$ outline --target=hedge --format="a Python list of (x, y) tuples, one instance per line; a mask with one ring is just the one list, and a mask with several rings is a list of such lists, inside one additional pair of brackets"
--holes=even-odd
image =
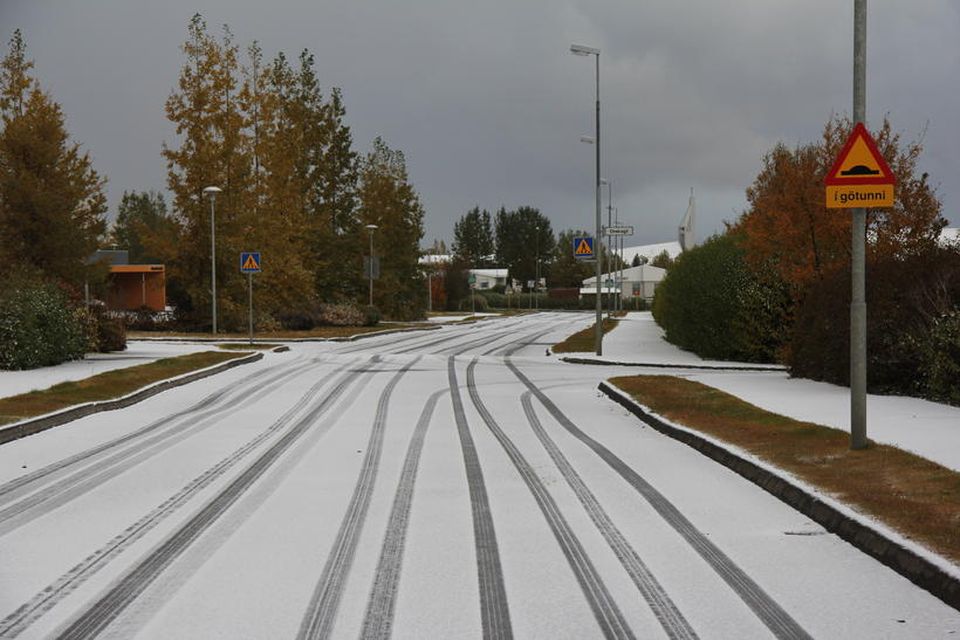
[(711, 237), (701, 245), (681, 255), (656, 290), (653, 306), (653, 317), (664, 330), (668, 341), (705, 358), (754, 362), (774, 362), (788, 336), (785, 326), (789, 305), (789, 296), (785, 285), (771, 274), (761, 277), (748, 268), (737, 238), (730, 234)]

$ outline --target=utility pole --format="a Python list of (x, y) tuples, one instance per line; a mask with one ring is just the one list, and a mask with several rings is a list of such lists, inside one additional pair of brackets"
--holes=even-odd
[[(866, 423), (866, 391), (867, 381), (866, 326), (867, 308), (865, 294), (865, 264), (866, 212), (864, 208), (854, 208), (852, 212), (852, 244), (850, 328), (850, 378), (851, 400), (851, 431), (850, 448), (855, 450), (867, 448)], [(854, 124), (865, 123), (866, 95), (866, 0), (854, 0), (853, 106)]]

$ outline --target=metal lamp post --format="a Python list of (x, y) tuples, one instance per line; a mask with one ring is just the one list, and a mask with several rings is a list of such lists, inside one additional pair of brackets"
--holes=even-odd
[[(611, 281), (613, 272), (613, 247), (618, 241), (609, 235), (609, 230), (612, 225), (612, 181), (602, 177), (599, 184), (608, 186), (608, 235), (606, 236), (607, 260), (607, 282)], [(607, 313), (609, 319), (612, 315), (615, 302), (612, 291), (608, 288)]]
[(210, 197), (211, 215), (211, 272), (212, 314), (212, 331), (214, 335), (218, 332), (217, 317), (216, 271), (216, 255), (215, 232), (215, 203), (216, 195), (223, 190), (215, 186), (209, 186), (203, 189), (203, 193)]
[(374, 224), (369, 224), (365, 226), (369, 232), (369, 249), (370, 253), (369, 268), (369, 306), (373, 306), (373, 293), (374, 259), (373, 249), (374, 251), (373, 239), (374, 233), (378, 226)]
[(535, 239), (536, 253), (535, 276), (534, 296), (535, 304), (535, 309), (539, 310), (539, 302), (538, 295), (539, 291), (540, 267), (539, 241), (540, 229), (539, 224), (535, 228), (536, 235)]
[[(601, 239), (601, 197), (600, 174), (600, 76), (599, 61), (600, 49), (574, 44), (569, 48), (572, 54), (582, 56), (595, 56), (596, 82), (595, 127), (595, 144), (596, 160), (595, 193), (596, 207), (595, 226), (596, 242), (600, 247)], [(596, 259), (596, 276), (595, 347), (596, 355), (602, 355), (602, 342), (603, 338), (601, 298), (601, 259), (599, 254)]]

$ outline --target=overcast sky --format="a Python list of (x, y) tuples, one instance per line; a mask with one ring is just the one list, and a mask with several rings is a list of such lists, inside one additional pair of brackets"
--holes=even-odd
[[(602, 174), (613, 181), (613, 199), (622, 220), (637, 227), (631, 244), (673, 240), (692, 186), (697, 196), (699, 239), (716, 231), (745, 208), (744, 192), (759, 170), (763, 154), (779, 140), (791, 145), (815, 140), (831, 113), (851, 113), (853, 0), (645, 0), (559, 1), (537, 0), (377, 0), (0, 0), (0, 27), (5, 42), (20, 27), (42, 85), (64, 109), (70, 134), (92, 155), (96, 169), (107, 177), (112, 218), (123, 190), (165, 189), (166, 172), (160, 145), (178, 143), (162, 107), (178, 78), (189, 18), (199, 10), (214, 33), (226, 22), (243, 48), (256, 38), (270, 57), (281, 49), (294, 58), (303, 47), (313, 51), (324, 87), (341, 86), (357, 150), (365, 153), (376, 135), (406, 154), (410, 176), (426, 207), (426, 245), (434, 238), (451, 239), (454, 222), (470, 207), (535, 206), (552, 219), (555, 230), (593, 227), (593, 148), (579, 139), (594, 132), (594, 62), (568, 53), (571, 42), (601, 48)], [(867, 119), (876, 125), (886, 113), (907, 140), (925, 134), (921, 169), (930, 173), (952, 225), (960, 225), (960, 6), (955, 0), (870, 0), (868, 20)]]

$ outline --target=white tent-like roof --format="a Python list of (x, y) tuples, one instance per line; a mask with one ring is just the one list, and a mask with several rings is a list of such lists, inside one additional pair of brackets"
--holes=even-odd
[(649, 261), (666, 250), (670, 258), (674, 259), (682, 253), (680, 243), (676, 241), (653, 244), (625, 247), (622, 252), (621, 257), (627, 264), (632, 264), (634, 256), (638, 255), (645, 258)]

